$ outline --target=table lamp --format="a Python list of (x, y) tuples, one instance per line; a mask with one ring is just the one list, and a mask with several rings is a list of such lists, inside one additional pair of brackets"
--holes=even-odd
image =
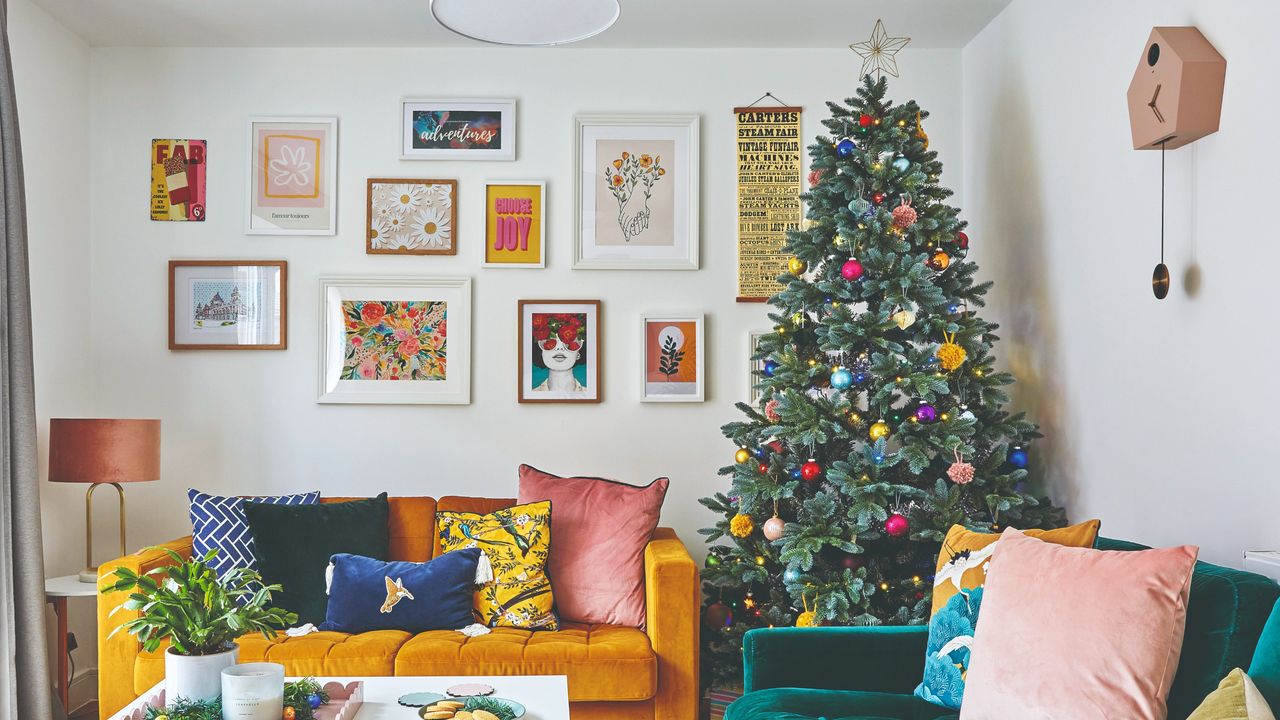
[(98, 485), (109, 484), (119, 493), (120, 556), (127, 554), (125, 530), (125, 506), (124, 493), (120, 483), (154, 481), (160, 478), (160, 435), (161, 421), (157, 419), (50, 419), (48, 480), (52, 482), (89, 483), (86, 498), (86, 568), (78, 574), (82, 582), (97, 583), (97, 567), (93, 562), (93, 519), (92, 496)]

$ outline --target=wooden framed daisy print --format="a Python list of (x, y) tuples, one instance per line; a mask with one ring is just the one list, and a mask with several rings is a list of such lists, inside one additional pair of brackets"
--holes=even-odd
[(367, 180), (366, 252), (370, 254), (453, 255), (457, 254), (457, 181), (450, 179), (418, 179), (371, 178)]
[(597, 300), (520, 300), (518, 304), (519, 338), (519, 381), (518, 402), (523, 403), (598, 403), (602, 401), (601, 368), (601, 302)]
[(705, 392), (703, 327), (705, 317), (700, 314), (643, 314), (641, 318), (642, 340), (642, 374), (641, 399), (645, 402), (700, 402), (704, 400)]
[(336, 235), (336, 193), (337, 117), (253, 117), (248, 120), (249, 142), (246, 233), (274, 235)]
[(320, 279), (319, 403), (408, 404), (470, 404), (471, 284), (470, 277), (325, 277)]
[(500, 268), (545, 268), (545, 182), (536, 180), (518, 181), (487, 181), (485, 201), (486, 242), (483, 267)]

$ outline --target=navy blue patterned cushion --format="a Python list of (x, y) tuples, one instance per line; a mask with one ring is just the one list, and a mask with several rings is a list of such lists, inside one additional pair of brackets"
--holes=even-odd
[[(194, 489), (188, 489), (193, 541), (193, 555), (200, 558), (211, 549), (218, 549), (218, 555), (209, 563), (220, 577), (232, 569), (243, 568), (257, 569), (254, 553), (254, 540), (243, 510), (244, 499), (207, 494)], [(251, 498), (256, 502), (286, 505), (313, 505), (318, 503), (320, 491), (281, 496)]]

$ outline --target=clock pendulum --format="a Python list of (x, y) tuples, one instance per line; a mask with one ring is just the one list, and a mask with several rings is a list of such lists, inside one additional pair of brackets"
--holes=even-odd
[(1161, 141), (1161, 187), (1160, 220), (1160, 262), (1155, 266), (1152, 276), (1152, 289), (1156, 299), (1164, 299), (1168, 294), (1170, 283), (1169, 271), (1164, 262), (1165, 207), (1165, 142)]

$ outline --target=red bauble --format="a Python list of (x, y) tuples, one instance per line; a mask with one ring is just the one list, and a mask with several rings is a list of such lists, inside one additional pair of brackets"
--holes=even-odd
[(868, 127), (873, 124), (874, 120), (870, 115), (864, 113), (860, 115), (859, 120), (859, 125), (864, 128)]
[(811, 481), (815, 479), (820, 475), (822, 470), (820, 465), (815, 461), (811, 459), (804, 463), (801, 468), (801, 475), (804, 480)]
[(883, 193), (877, 192), (872, 195), (872, 199), (875, 204), (881, 204), (885, 199), (886, 197)]
[(768, 464), (764, 463), (760, 463), (758, 467), (759, 472), (763, 474), (767, 474), (769, 469)]
[(884, 525), (885, 532), (892, 537), (901, 537), (907, 534), (910, 530), (908, 518), (899, 513), (893, 513), (885, 520)]
[(843, 264), (841, 271), (842, 277), (850, 281), (855, 281), (864, 275), (864, 266), (857, 259), (850, 259)]
[(730, 608), (722, 603), (718, 602), (710, 605), (706, 608), (704, 615), (704, 622), (707, 627), (714, 630), (725, 628), (732, 624), (732, 612)]
[(963, 249), (967, 249), (969, 246), (969, 239), (966, 233), (959, 231), (956, 236), (956, 242), (959, 248)]

